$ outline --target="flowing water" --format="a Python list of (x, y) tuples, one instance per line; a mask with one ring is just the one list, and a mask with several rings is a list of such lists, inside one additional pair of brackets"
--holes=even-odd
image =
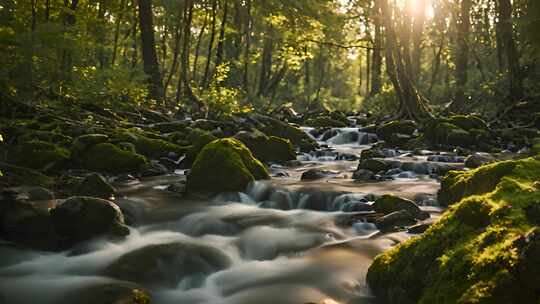
[[(163, 189), (168, 185), (186, 178), (181, 174), (149, 179), (131, 184), (117, 185), (121, 193), (117, 200), (128, 220), (134, 224), (130, 235), (123, 241), (96, 240), (80, 245), (68, 252), (50, 253), (25, 250), (5, 244), (0, 246), (0, 293), (5, 303), (79, 303), (77, 291), (105, 285), (126, 284), (108, 276), (110, 266), (126, 254), (156, 244), (190, 244), (192, 253), (160, 262), (141, 276), (161, 279), (141, 285), (150, 290), (154, 303), (328, 303), (372, 303), (373, 299), (364, 278), (373, 257), (411, 236), (405, 232), (382, 234), (367, 220), (371, 212), (365, 210), (373, 200), (373, 194), (392, 193), (429, 203), (438, 189), (438, 183), (429, 175), (411, 171), (396, 172), (394, 178), (380, 182), (359, 183), (352, 180), (351, 176), (357, 165), (360, 152), (376, 141), (375, 135), (359, 132), (357, 128), (343, 128), (316, 137), (321, 143), (329, 146), (326, 151), (301, 155), (296, 166), (272, 166), (271, 171), (277, 176), (271, 181), (254, 183), (241, 193), (224, 193), (212, 199), (186, 198)], [(327, 178), (309, 182), (299, 181), (301, 173), (314, 167), (330, 172)], [(404, 151), (387, 150), (389, 157), (403, 158)], [(426, 207), (435, 217), (439, 209)], [(216, 255), (226, 266), (216, 266)], [(419, 162), (425, 162), (426, 158), (415, 158)]]

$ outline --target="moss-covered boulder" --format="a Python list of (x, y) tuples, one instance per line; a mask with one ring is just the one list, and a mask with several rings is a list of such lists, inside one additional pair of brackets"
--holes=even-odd
[(396, 120), (385, 123), (376, 129), (377, 136), (392, 144), (401, 145), (405, 143), (412, 138), (413, 135), (418, 126), (414, 121), (406, 120)]
[(73, 143), (72, 147), (72, 151), (76, 154), (84, 152), (85, 150), (94, 145), (108, 142), (109, 138), (109, 136), (104, 134), (86, 134), (78, 137), (77, 137)]
[(465, 130), (469, 131), (473, 129), (486, 130), (488, 129), (487, 123), (481, 118), (475, 115), (470, 114), (468, 115), (457, 115), (451, 116), (448, 118), (448, 122), (461, 128)]
[(290, 124), (271, 118), (265, 117), (263, 121), (264, 125), (260, 130), (269, 136), (273, 136), (281, 138), (289, 139), (295, 148), (299, 148), (303, 152), (309, 152), (314, 150), (318, 148), (317, 142), (299, 128)]
[(0, 162), (0, 172), (3, 172), (0, 175), (0, 185), (24, 185), (50, 187), (54, 185), (55, 181), (52, 177), (45, 175), (39, 171), (2, 162)]
[(251, 132), (242, 131), (236, 134), (235, 138), (239, 140), (247, 146), (252, 152), (256, 158), (264, 162), (284, 162), (296, 159), (296, 154), (295, 154), (290, 140), (272, 136), (268, 137), (263, 133), (256, 129)]
[(429, 217), (429, 214), (421, 210), (417, 204), (410, 200), (393, 195), (388, 194), (382, 196), (375, 200), (373, 204), (373, 208), (377, 213), (381, 213), (386, 215), (394, 212), (404, 210), (410, 213), (414, 217), (412, 218), (423, 220)]
[(197, 156), (204, 147), (208, 144), (212, 142), (218, 138), (209, 132), (201, 129), (190, 129), (190, 130), (185, 139), (188, 144), (189, 144), (189, 148), (186, 154), (186, 157), (182, 163), (185, 168), (190, 167), (194, 162)]
[(374, 158), (368, 158), (370, 159), (361, 160), (357, 169), (358, 170), (363, 169), (371, 171), (375, 173), (378, 173), (382, 171), (386, 171), (393, 168), (397, 168), (401, 165), (398, 161), (394, 161), (382, 159)]
[(145, 156), (149, 158), (156, 159), (167, 156), (171, 152), (181, 155), (187, 152), (187, 148), (170, 142), (161, 137), (160, 135), (149, 132), (144, 132), (137, 129), (130, 130), (118, 132), (113, 139), (116, 142), (128, 142), (135, 145), (137, 153)]
[(319, 128), (340, 128), (345, 127), (348, 125), (347, 124), (341, 121), (333, 119), (333, 118), (325, 116), (322, 116), (314, 118), (308, 119), (303, 123), (306, 125), (310, 127)]
[(98, 172), (117, 173), (137, 172), (141, 165), (145, 164), (147, 160), (144, 156), (130, 151), (124, 150), (113, 144), (109, 143), (102, 143), (93, 146), (86, 151), (81, 157), (82, 166), (87, 169)]
[(440, 205), (447, 206), (459, 201), (464, 197), (476, 194), (486, 193), (493, 190), (499, 183), (502, 178), (514, 169), (517, 163), (514, 161), (505, 161), (501, 162), (498, 162), (484, 166), (468, 171), (449, 171), (442, 179), (441, 184), (441, 188), (438, 193), (438, 201)]
[(226, 138), (213, 141), (204, 147), (197, 157), (190, 171), (187, 182), (188, 191), (224, 192), (225, 191), (243, 191), (249, 183), (255, 180), (268, 179), (269, 177), (268, 171), (260, 161), (256, 159), (248, 148), (238, 140), (231, 138)]
[[(406, 242), (377, 257), (369, 268), (367, 279), (369, 286), (382, 303), (390, 303), (537, 303), (540, 299), (540, 272), (537, 271), (539, 261), (540, 247), (536, 224), (527, 214), (527, 210), (540, 204), (540, 157), (536, 157), (486, 166), (488, 171), (499, 170), (506, 172), (488, 187), (473, 191), (478, 195), (466, 196), (444, 213), (441, 219), (430, 227), (425, 233)], [(473, 175), (485, 174), (484, 170), (476, 170), (466, 179), (470, 181), (481, 179)]]
[(122, 256), (105, 269), (105, 274), (112, 277), (133, 282), (154, 286), (159, 286), (176, 287), (179, 282), (187, 277), (191, 277), (193, 285), (200, 285), (204, 280), (205, 276), (214, 272), (225, 269), (230, 266), (231, 262), (230, 258), (219, 250), (213, 247), (193, 243), (179, 242), (174, 243), (151, 245), (144, 247), (128, 253)]
[(104, 236), (119, 237), (123, 237), (129, 234), (128, 226), (125, 226), (123, 214), (118, 206), (112, 202), (98, 198), (86, 197), (71, 197), (58, 206), (51, 210), (51, 216), (54, 224), (55, 230), (66, 245), (68, 245), (83, 241), (96, 237)]
[(66, 161), (68, 161), (71, 155), (69, 150), (49, 142), (34, 140), (36, 141), (25, 142), (20, 144), (12, 149), (9, 153), (8, 158), (13, 164), (34, 169), (42, 169), (50, 167), (60, 167), (64, 165)]

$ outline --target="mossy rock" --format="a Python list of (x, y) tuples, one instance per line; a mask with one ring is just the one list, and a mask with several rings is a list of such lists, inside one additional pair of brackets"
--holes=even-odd
[(531, 150), (531, 152), (534, 154), (532, 155), (540, 154), (540, 138), (536, 138), (533, 140), (533, 144)]
[(115, 189), (107, 181), (102, 175), (96, 173), (92, 173), (80, 181), (75, 190), (76, 194), (82, 196), (87, 196), (100, 198), (107, 199), (111, 197), (115, 193)]
[(32, 130), (26, 130), (26, 132), (17, 138), (17, 142), (29, 142), (37, 140), (54, 143), (60, 145), (70, 145), (72, 142), (72, 138), (57, 132), (48, 131)]
[(296, 157), (290, 140), (272, 136), (268, 137), (263, 133), (255, 129), (250, 132), (243, 131), (236, 134), (235, 138), (239, 140), (248, 147), (256, 158), (264, 162), (280, 162), (280, 163), (296, 159)]
[[(540, 292), (539, 284), (540, 274), (537, 269), (540, 244), (538, 234), (534, 232), (538, 225), (527, 216), (527, 210), (540, 203), (540, 193), (537, 180), (540, 180), (540, 157), (536, 157), (486, 166), (476, 171), (470, 172), (471, 175), (484, 175), (487, 166), (492, 170), (506, 172), (488, 187), (474, 191), (477, 195), (468, 196), (452, 206), (443, 215), (439, 221), (434, 224), (423, 234), (409, 240), (378, 256), (370, 267), (367, 276), (367, 281), (371, 289), (380, 301), (391, 304), (398, 303), (538, 303)], [(479, 180), (481, 177), (469, 176), (468, 180)]]
[(113, 144), (109, 143), (103, 143), (92, 146), (82, 155), (81, 160), (83, 167), (89, 170), (100, 172), (115, 173), (113, 174), (124, 173), (137, 172), (141, 165), (145, 164), (148, 160), (142, 155), (124, 150)]
[(363, 169), (371, 171), (375, 173), (378, 173), (382, 171), (386, 171), (392, 168), (399, 167), (399, 163), (396, 163), (392, 161), (388, 161), (383, 159), (372, 158), (370, 159), (362, 160), (359, 165), (357, 169)]
[(19, 185), (40, 186), (48, 188), (52, 186), (55, 182), (54, 178), (43, 174), (38, 171), (31, 169), (23, 167), (16, 166), (8, 163), (0, 162), (0, 180), (3, 184), (10, 185)]
[(201, 129), (191, 129), (186, 138), (186, 142), (190, 145), (188, 151), (187, 151), (185, 160), (183, 162), (184, 166), (191, 166), (194, 162), (197, 156), (204, 147), (208, 144), (212, 142), (217, 139), (216, 137), (209, 132)]
[(305, 121), (305, 125), (316, 128), (342, 128), (347, 126), (347, 124), (341, 121), (332, 119), (331, 117), (323, 116), (319, 116), (321, 117), (312, 118)]
[(448, 117), (448, 122), (461, 128), (468, 131), (474, 129), (487, 130), (488, 128), (487, 123), (481, 118), (475, 115), (456, 115)]
[(452, 146), (456, 146), (467, 147), (472, 145), (476, 143), (476, 141), (474, 137), (468, 132), (462, 129), (453, 129), (447, 134), (446, 141), (447, 144)]
[(58, 301), (59, 304), (70, 304), (74, 303), (83, 304), (151, 304), (151, 296), (149, 292), (139, 285), (129, 282), (116, 281), (114, 282), (92, 283), (92, 285), (75, 288), (64, 295)]
[(36, 141), (25, 142), (13, 148), (9, 153), (8, 159), (14, 164), (34, 169), (43, 169), (51, 166), (60, 167), (70, 158), (71, 154), (69, 150), (49, 142), (34, 140)]
[(197, 157), (190, 171), (187, 182), (187, 187), (188, 191), (224, 192), (227, 191), (243, 191), (249, 183), (255, 180), (269, 179), (269, 174), (266, 168), (260, 161), (256, 159), (248, 148), (244, 144), (233, 138), (217, 139), (204, 147)]
[(273, 136), (282, 138), (290, 140), (294, 147), (299, 148), (303, 152), (309, 152), (314, 150), (319, 147), (315, 140), (310, 137), (303, 131), (297, 127), (281, 121), (270, 118), (265, 118), (265, 126), (260, 130), (264, 133), (269, 136)]
[[(435, 119), (426, 123), (424, 127), (424, 136), (429, 142), (437, 146), (443, 146), (445, 147), (450, 146), (469, 147), (478, 143), (473, 135), (466, 130), (456, 125), (451, 123), (444, 119)], [(485, 132), (475, 131), (477, 136), (479, 133), (484, 134)]]
[(411, 139), (414, 133), (418, 126), (414, 121), (408, 120), (394, 120), (386, 123), (377, 128), (376, 132), (379, 137), (392, 144), (401, 145)]
[(96, 237), (107, 236), (118, 238), (123, 237), (129, 234), (129, 230), (125, 224), (123, 215), (119, 207), (112, 202), (98, 198), (78, 196), (72, 197), (66, 200), (61, 204), (51, 210), (51, 216), (57, 233), (63, 239), (65, 244), (69, 245), (91, 239)]
[(104, 134), (86, 134), (78, 137), (77, 137), (73, 143), (72, 148), (73, 153), (77, 154), (82, 152), (88, 148), (94, 145), (107, 142), (109, 141), (109, 136)]
[(135, 145), (137, 152), (149, 158), (156, 159), (167, 156), (171, 152), (181, 155), (187, 152), (187, 148), (172, 143), (164, 139), (159, 135), (148, 132), (144, 132), (137, 130), (121, 131), (114, 139), (115, 142), (129, 142)]
[(449, 171), (442, 179), (441, 184), (441, 188), (438, 193), (438, 201), (440, 205), (447, 206), (460, 201), (463, 197), (492, 191), (504, 176), (513, 170), (516, 165), (516, 161), (504, 161), (490, 164), (468, 171)]

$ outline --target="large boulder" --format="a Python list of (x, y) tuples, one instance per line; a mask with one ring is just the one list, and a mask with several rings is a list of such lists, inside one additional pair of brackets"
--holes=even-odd
[(106, 199), (111, 197), (115, 193), (115, 189), (107, 181), (102, 175), (96, 173), (92, 173), (81, 180), (75, 190), (76, 195), (94, 197)]
[(336, 120), (330, 117), (326, 116), (319, 116), (319, 117), (307, 119), (304, 123), (306, 125), (311, 127), (320, 128), (342, 128), (347, 126), (347, 123), (344, 122), (339, 120)]
[(260, 161), (256, 159), (248, 148), (238, 140), (231, 138), (227, 138), (214, 141), (204, 147), (197, 157), (188, 176), (187, 186), (188, 191), (204, 191), (213, 192), (236, 191), (243, 191), (249, 183), (255, 180), (270, 179), (269, 174), (266, 168)]
[(1, 200), (0, 204), (2, 204), (0, 212), (0, 234), (2, 238), (15, 243), (37, 249), (46, 250), (54, 250), (57, 246), (57, 240), (53, 223), (48, 211), (44, 209), (38, 209), (24, 203), (13, 201), (7, 201)]
[(247, 146), (252, 152), (256, 158), (264, 162), (280, 162), (280, 163), (296, 159), (296, 154), (295, 154), (290, 140), (272, 136), (268, 137), (263, 133), (255, 129), (252, 132), (242, 131), (236, 134), (235, 138), (239, 140)]
[(119, 207), (112, 202), (98, 198), (84, 197), (71, 197), (50, 211), (55, 229), (57, 233), (67, 245), (102, 236), (119, 237), (123, 237), (130, 233), (124, 222), (124, 217)]
[(451, 124), (455, 125), (465, 130), (469, 131), (473, 129), (478, 129), (487, 130), (488, 128), (487, 123), (481, 118), (475, 115), (457, 115), (451, 116), (447, 119)]
[(82, 156), (81, 159), (83, 167), (89, 170), (101, 172), (115, 173), (113, 174), (137, 172), (141, 165), (145, 164), (147, 160), (144, 156), (131, 151), (122, 149), (115, 145), (110, 143), (102, 143), (93, 146), (86, 151)]
[(405, 242), (378, 256), (368, 270), (367, 281), (371, 289), (380, 301), (391, 304), (400, 303), (538, 303), (540, 289), (537, 283), (540, 277), (537, 267), (539, 262), (540, 250), (537, 218), (528, 217), (527, 210), (540, 204), (540, 156), (503, 163), (488, 165), (472, 171), (473, 176), (464, 174), (457, 183), (464, 183), (470, 186), (480, 182), (480, 176), (488, 177), (497, 171), (497, 175), (506, 172), (494, 182), (491, 178), (489, 187), (472, 188), (466, 192), (473, 195), (463, 198), (448, 209), (441, 218), (422, 234)]
[(77, 137), (73, 143), (72, 147), (72, 151), (77, 154), (82, 152), (92, 146), (97, 144), (104, 143), (108, 142), (109, 138), (109, 136), (104, 134), (87, 134)]
[(400, 210), (398, 211), (392, 212), (376, 220), (375, 224), (377, 228), (383, 231), (391, 231), (403, 227), (412, 225), (416, 223), (415, 217), (412, 214), (405, 210)]
[(441, 206), (448, 206), (461, 200), (463, 197), (492, 191), (504, 176), (513, 170), (517, 163), (514, 161), (504, 161), (483, 166), (473, 170), (467, 171), (450, 171), (441, 179), (441, 188), (438, 193), (438, 201)]
[(414, 121), (406, 120), (394, 120), (396, 121), (391, 121), (384, 124), (379, 127), (376, 132), (378, 136), (383, 139), (387, 142), (392, 144), (401, 145), (405, 143), (412, 138), (414, 133), (418, 126)]
[(429, 217), (429, 214), (421, 210), (417, 204), (410, 200), (393, 195), (388, 194), (380, 197), (373, 203), (374, 210), (378, 213), (382, 213), (386, 215), (398, 211), (405, 210), (409, 212), (415, 219), (423, 220)]
[(222, 270), (230, 266), (232, 262), (228, 256), (216, 248), (208, 246), (192, 243), (176, 242), (174, 243), (150, 245), (128, 253), (122, 256), (105, 269), (105, 274), (112, 277), (147, 285), (174, 287), (183, 279), (190, 277), (193, 287), (200, 285), (203, 281), (205, 276), (217, 271)]
[(382, 171), (386, 171), (393, 168), (399, 168), (401, 164), (400, 163), (399, 161), (385, 160), (387, 159), (370, 158), (372, 159), (366, 159), (361, 161), (358, 166), (357, 170), (363, 169), (371, 171), (375, 173), (378, 173)]
[(10, 150), (8, 157), (9, 161), (17, 165), (34, 169), (42, 169), (54, 166), (60, 166), (70, 158), (71, 154), (69, 150), (49, 142), (36, 140), (28, 142), (24, 142)]

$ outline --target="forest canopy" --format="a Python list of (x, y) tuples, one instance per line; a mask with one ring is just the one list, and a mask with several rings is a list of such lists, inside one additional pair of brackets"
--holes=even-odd
[(74, 0), (37, 0), (23, 1), (7, 0), (0, 5), (0, 88), (3, 95), (36, 101), (87, 102), (110, 107), (129, 107), (135, 105), (159, 106), (163, 109), (217, 117), (251, 109), (271, 111), (282, 105), (289, 105), (301, 112), (321, 109), (364, 110), (382, 115), (389, 114), (418, 119), (437, 111), (467, 112), (476, 111), (489, 112), (538, 94), (538, 69), (540, 2), (531, 0), (389, 0), (379, 1), (357, 0), (290, 0), (286, 1), (220, 0), (104, 0), (96, 1)]

